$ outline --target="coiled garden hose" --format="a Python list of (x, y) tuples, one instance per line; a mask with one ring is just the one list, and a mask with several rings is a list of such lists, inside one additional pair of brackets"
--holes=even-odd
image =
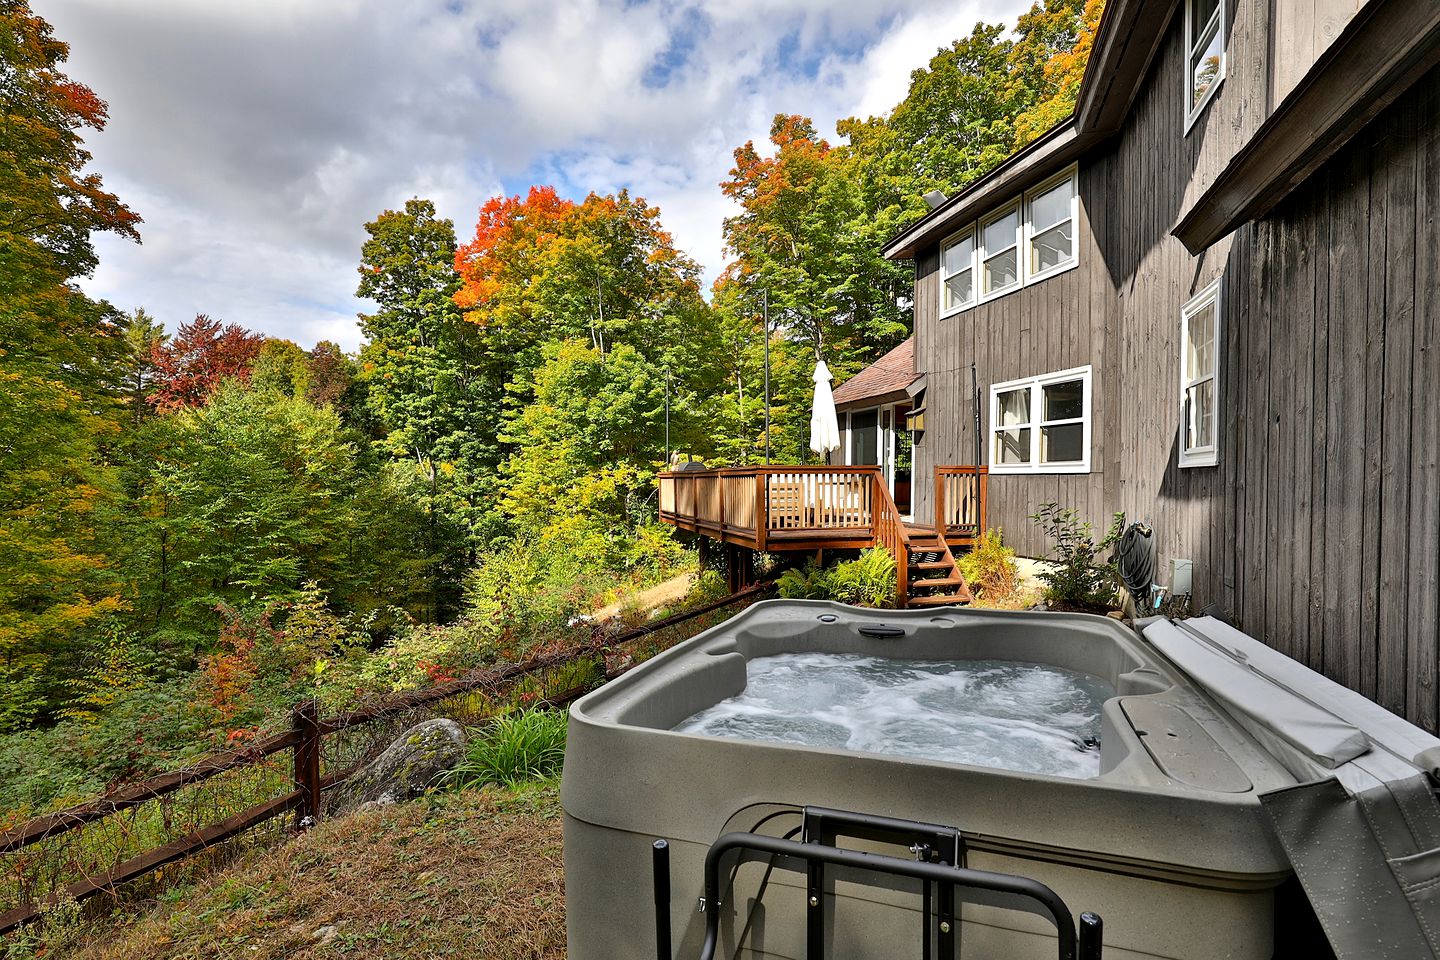
[(1122, 535), (1116, 554), (1118, 571), (1125, 586), (1133, 600), (1137, 616), (1145, 614), (1156, 570), (1156, 547), (1151, 526), (1142, 522), (1134, 522), (1129, 525)]

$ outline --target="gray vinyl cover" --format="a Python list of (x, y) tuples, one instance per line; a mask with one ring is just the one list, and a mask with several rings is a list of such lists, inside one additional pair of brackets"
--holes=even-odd
[(1335, 952), (1340, 959), (1440, 960), (1440, 810), (1429, 778), (1440, 756), (1440, 740), (1219, 620), (1204, 617), (1181, 622), (1153, 621), (1142, 629), (1147, 640), (1227, 707), (1237, 721), (1270, 748), (1302, 783), (1261, 795), (1261, 800)]

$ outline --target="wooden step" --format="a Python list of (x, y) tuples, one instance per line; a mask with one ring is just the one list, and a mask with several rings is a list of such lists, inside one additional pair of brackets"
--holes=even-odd
[(911, 584), (911, 589), (922, 587), (928, 588), (941, 587), (961, 587), (965, 585), (965, 580), (959, 576), (946, 577), (914, 580)]
[(954, 565), (952, 561), (946, 560), (939, 560), (937, 561), (931, 561), (914, 563), (910, 564), (910, 570), (952, 570)]
[(953, 605), (960, 606), (969, 601), (959, 595), (929, 595), (925, 596), (910, 597), (907, 604), (912, 607)]

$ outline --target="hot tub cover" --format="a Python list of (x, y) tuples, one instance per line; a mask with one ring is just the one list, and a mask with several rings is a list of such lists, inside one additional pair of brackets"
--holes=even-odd
[(1178, 622), (1154, 620), (1142, 628), (1146, 639), (1219, 700), (1303, 782), (1260, 795), (1261, 800), (1338, 957), (1342, 960), (1379, 957), (1440, 958), (1440, 811), (1430, 777), (1440, 753), (1440, 741), (1375, 704), (1216, 619), (1207, 617)]

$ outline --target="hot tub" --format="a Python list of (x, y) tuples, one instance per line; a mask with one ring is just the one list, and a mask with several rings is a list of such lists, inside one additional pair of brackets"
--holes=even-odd
[[(698, 907), (705, 853), (722, 834), (736, 830), (784, 835), (807, 805), (952, 826), (964, 836), (965, 867), (1028, 877), (1048, 886), (1076, 911), (1093, 911), (1105, 919), (1105, 957), (1270, 959), (1275, 952), (1276, 890), (1292, 873), (1256, 796), (1297, 782), (1272, 755), (1124, 625), (1092, 616), (959, 610), (873, 611), (820, 602), (762, 602), (579, 700), (571, 710), (563, 787), (569, 955), (576, 960), (655, 957), (651, 844), (657, 837), (669, 841), (673, 882), (672, 917), (677, 956), (698, 956), (706, 919)], [(950, 662), (962, 688), (972, 675), (1069, 677), (1098, 701), (1098, 736), (1074, 736), (1075, 758), (1041, 773), (1046, 764), (969, 744), (955, 746), (936, 730), (936, 746), (886, 752), (884, 743), (825, 730), (805, 744), (732, 725), (718, 705), (746, 692), (748, 675), (803, 664), (811, 683), (828, 662), (876, 664), (859, 656), (944, 678)], [(806, 957), (805, 880), (751, 863), (736, 871), (733, 891), (719, 906), (722, 957)], [(917, 955), (918, 894), (838, 882), (827, 886), (822, 907), (834, 957), (877, 958)], [(961, 956), (1006, 958), (1055, 957), (1054, 928), (1027, 914), (967, 902), (960, 911)], [(838, 707), (878, 710), (841, 685)], [(909, 713), (908, 689), (897, 692), (897, 716)], [(707, 733), (677, 731), (686, 723)]]

